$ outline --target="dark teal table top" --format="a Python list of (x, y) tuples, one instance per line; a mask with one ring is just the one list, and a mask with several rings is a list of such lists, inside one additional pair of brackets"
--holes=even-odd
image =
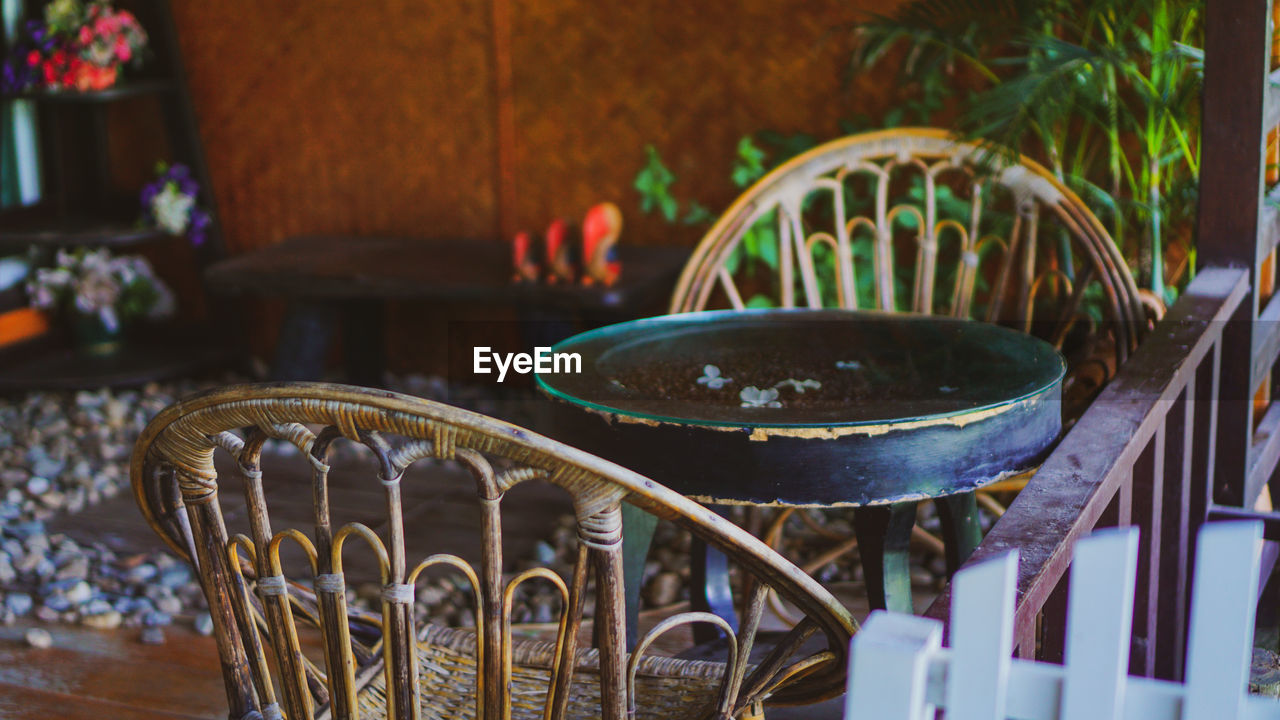
[(740, 428), (790, 428), (911, 424), (987, 413), (1049, 391), (1062, 381), (1066, 363), (1052, 346), (1031, 336), (991, 324), (944, 317), (843, 310), (750, 310), (705, 312), (656, 317), (608, 326), (572, 337), (555, 346), (554, 351), (582, 355), (582, 372), (539, 375), (538, 380), (545, 393), (574, 405), (628, 419)]

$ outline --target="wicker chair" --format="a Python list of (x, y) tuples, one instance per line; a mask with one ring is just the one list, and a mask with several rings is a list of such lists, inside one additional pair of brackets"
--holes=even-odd
[[(1141, 296), (1114, 242), (1090, 210), (1045, 168), (1024, 156), (1011, 163), (1008, 155), (955, 139), (942, 129), (907, 128), (854, 135), (826, 143), (780, 165), (739, 197), (699, 243), (683, 272), (669, 307), (673, 314), (727, 306), (741, 309), (753, 295), (762, 295), (780, 307), (841, 307), (951, 315), (1007, 324), (1044, 337), (1066, 353), (1072, 369), (1064, 387), (1069, 417), (1082, 408), (1138, 343), (1150, 316), (1162, 309)], [(752, 234), (766, 224), (777, 239), (776, 269), (742, 261)]]
[[(486, 416), (400, 394), (316, 382), (234, 386), (186, 398), (161, 412), (144, 431), (134, 451), (131, 468), (134, 493), (145, 518), (176, 552), (194, 560), (212, 613), (232, 718), (507, 718), (742, 717), (759, 715), (762, 701), (805, 704), (841, 693), (847, 645), (856, 624), (837, 600), (786, 560), (717, 515), (644, 477), (580, 451)], [(731, 555), (744, 583), (748, 609), (736, 635), (718, 617), (686, 612), (658, 623), (630, 655), (625, 653), (620, 511), (624, 501), (682, 527)], [(406, 557), (400, 481), (407, 466), (428, 459), (453, 462), (469, 471), (482, 515), (479, 568), (454, 555), (435, 554), (413, 566)], [(568, 584), (549, 568), (535, 568), (504, 579), (501, 537), (501, 499), (511, 487), (537, 480), (551, 482), (570, 494), (578, 527), (577, 559)], [(387, 537), (381, 537), (364, 524), (330, 522), (328, 452), (339, 439), (369, 451), (380, 469), (370, 485), (386, 493)], [(295, 446), (309, 466), (314, 527), (273, 529), (264, 495), (261, 450), (272, 437)], [(413, 615), (414, 587), (427, 567), (456, 570), (478, 599), (473, 630), (416, 624)], [(554, 641), (513, 640), (511, 609), (516, 586), (535, 579), (555, 587), (562, 605)], [(660, 657), (645, 652), (658, 634), (686, 622), (715, 622), (727, 631), (725, 662)], [(381, 615), (348, 607), (343, 568), (353, 538), (370, 549), (382, 579)], [(220, 448), (234, 458), (245, 489), (250, 532), (227, 537), (213, 457)], [(784, 597), (806, 617), (769, 652), (756, 643), (767, 590)], [(289, 543), (302, 547), (311, 568), (310, 576), (285, 579), (280, 550)], [(595, 578), (595, 648), (578, 648), (589, 578)], [(304, 625), (317, 626), (323, 661), (307, 658)]]
[[(770, 307), (831, 307), (949, 315), (1008, 325), (1044, 338), (1065, 353), (1069, 370), (1062, 389), (1066, 423), (1079, 416), (1131, 352), (1164, 306), (1139, 292), (1115, 244), (1094, 214), (1045, 168), (1026, 157), (959, 140), (942, 129), (906, 128), (848, 136), (823, 144), (778, 166), (740, 196), (702, 239), (686, 265), (669, 305), (672, 314), (724, 307), (743, 309), (762, 296)], [(771, 545), (780, 542), (784, 524), (797, 517), (833, 549), (804, 564), (811, 572), (854, 546), (854, 540), (830, 531), (806, 515), (787, 508), (777, 514), (763, 535)], [(1030, 474), (992, 485), (980, 498), (995, 513), (1004, 509), (987, 491), (1018, 491)], [(953, 549), (946, 557), (953, 570), (969, 548)], [(938, 541), (913, 528), (913, 536), (932, 544)], [(974, 542), (972, 537), (951, 540), (960, 546)], [(972, 507), (973, 495), (958, 499)], [(751, 261), (771, 254), (772, 262)]]

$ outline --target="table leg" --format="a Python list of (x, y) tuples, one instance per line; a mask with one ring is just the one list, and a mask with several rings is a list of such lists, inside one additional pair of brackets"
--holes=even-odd
[(279, 331), (273, 365), (271, 369), (271, 379), (279, 381), (320, 380), (324, 378), (325, 362), (334, 329), (332, 310), (326, 303), (300, 300), (289, 303)]
[(384, 387), (386, 363), (385, 302), (377, 299), (358, 299), (345, 302), (342, 307), (343, 323), (343, 357), (346, 382), (367, 387)]
[(623, 567), (625, 602), (626, 636), (626, 646), (628, 651), (633, 650), (638, 641), (638, 618), (643, 580), (644, 567), (657, 523), (657, 517), (627, 503), (622, 503), (623, 541)]
[(934, 499), (938, 514), (946, 550), (946, 559), (948, 575), (954, 574), (982, 540), (982, 534), (976, 502), (976, 496), (973, 491)]
[[(724, 553), (695, 537), (691, 540), (690, 593), (691, 611), (711, 612), (727, 621), (734, 631), (739, 630), (730, 581), (728, 559)], [(698, 644), (716, 641), (722, 636), (722, 631), (707, 623), (697, 623), (692, 626), (694, 642)], [(716, 508), (717, 513), (724, 517), (725, 513)]]
[(855, 529), (869, 602), (872, 609), (887, 609), (894, 612), (913, 613), (908, 547), (912, 528), (915, 522), (917, 502), (903, 502), (885, 506), (872, 506), (857, 508), (854, 513)]

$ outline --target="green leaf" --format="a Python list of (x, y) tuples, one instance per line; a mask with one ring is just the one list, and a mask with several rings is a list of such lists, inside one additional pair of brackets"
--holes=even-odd
[(645, 165), (637, 174), (632, 185), (640, 194), (640, 201), (641, 212), (650, 213), (656, 208), (668, 222), (674, 222), (678, 213), (678, 202), (670, 193), (670, 185), (675, 182), (675, 177), (665, 165), (656, 149), (650, 144), (646, 148), (647, 160)]
[(773, 224), (757, 226), (754, 231), (757, 237), (757, 246), (758, 256), (772, 271), (777, 271), (779, 264), (779, 242), (777, 232)]
[(725, 271), (731, 276), (736, 274), (741, 264), (743, 259), (747, 254), (745, 246), (740, 246), (729, 253), (723, 264)]
[(745, 304), (748, 309), (765, 309), (775, 307), (776, 303), (772, 298), (764, 294), (755, 294)]
[(662, 216), (669, 222), (675, 222), (678, 212), (678, 201), (669, 195), (661, 195), (657, 200)]
[(749, 185), (765, 174), (764, 164), (765, 152), (755, 145), (750, 136), (745, 136), (738, 141), (737, 154), (731, 173), (731, 179), (736, 187), (743, 188)]
[(686, 225), (708, 225), (715, 220), (715, 216), (703, 205), (695, 201), (691, 201), (685, 216), (681, 222)]

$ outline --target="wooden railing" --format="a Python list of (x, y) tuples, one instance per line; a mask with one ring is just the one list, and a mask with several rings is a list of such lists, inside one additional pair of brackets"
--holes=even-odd
[[(1013, 630), (1018, 657), (1062, 661), (1069, 568), (1075, 541), (1098, 527), (1138, 525), (1141, 539), (1129, 671), (1138, 675), (1180, 679), (1193, 553), (1190, 540), (1208, 512), (1208, 478), (1214, 466), (1220, 392), (1220, 359), (1224, 333), (1248, 291), (1249, 272), (1236, 269), (1204, 269), (1101, 394), (1061, 441), (967, 562), (966, 567), (1017, 548), (1020, 553)], [(950, 587), (928, 609), (927, 616), (946, 622), (950, 613)]]

